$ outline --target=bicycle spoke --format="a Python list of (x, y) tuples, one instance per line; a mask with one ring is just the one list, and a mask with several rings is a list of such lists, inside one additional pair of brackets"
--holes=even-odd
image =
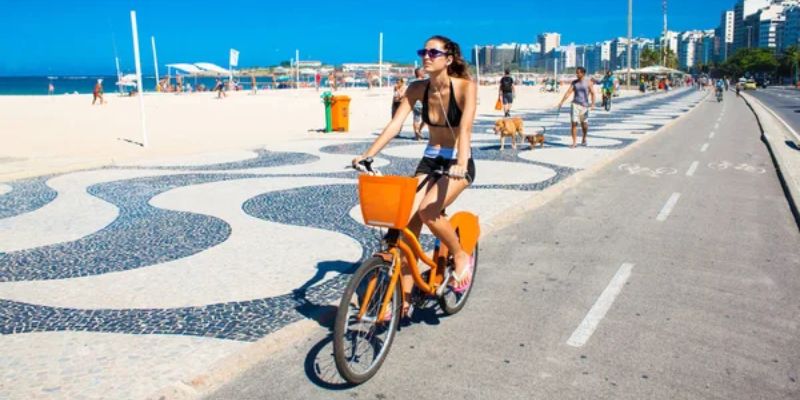
[[(392, 321), (384, 322), (380, 320), (380, 310), (383, 300), (389, 291), (390, 277), (385, 272), (376, 270), (363, 280), (350, 302), (348, 313), (346, 332), (346, 359), (353, 369), (363, 372), (368, 371), (379, 358), (386, 341), (381, 336), (391, 333)], [(362, 304), (368, 308), (363, 312), (363, 317), (359, 318)], [(390, 304), (391, 311), (396, 306), (392, 300)], [(369, 282), (372, 282), (372, 289), (368, 291)], [(368, 299), (363, 297), (370, 294)]]

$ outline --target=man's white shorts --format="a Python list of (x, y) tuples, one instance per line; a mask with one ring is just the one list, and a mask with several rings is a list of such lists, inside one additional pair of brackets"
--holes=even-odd
[(571, 112), (571, 123), (575, 124), (578, 123), (587, 123), (589, 119), (589, 107), (585, 107), (579, 104), (572, 103)]

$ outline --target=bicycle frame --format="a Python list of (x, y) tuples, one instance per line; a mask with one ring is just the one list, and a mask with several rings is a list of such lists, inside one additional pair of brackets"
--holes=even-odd
[[(444, 271), (449, 250), (444, 246), (434, 250), (433, 258), (429, 258), (423, 249), (416, 235), (406, 227), (398, 231), (405, 240), (400, 240), (400, 234), (389, 241), (387, 250), (376, 254), (392, 264), (392, 274), (389, 287), (383, 299), (378, 315), (378, 320), (382, 322), (397, 285), (397, 281), (402, 275), (402, 259), (401, 255), (405, 256), (415, 284), (425, 295), (434, 295), (439, 287), (444, 284)], [(476, 245), (480, 230), (477, 217), (471, 213), (459, 212), (451, 217), (450, 222), (456, 230), (461, 232), (462, 247), (469, 253), (473, 251)], [(377, 278), (373, 278), (369, 283), (357, 318), (363, 318), (375, 288)], [(427, 283), (420, 271), (417, 258), (431, 268)]]
[[(378, 320), (382, 322), (397, 285), (397, 281), (402, 275), (402, 263), (401, 252), (407, 260), (415, 283), (425, 294), (431, 295), (435, 293), (436, 289), (441, 282), (437, 282), (439, 269), (436, 262), (426, 255), (416, 236), (407, 227), (399, 231), (403, 237), (410, 245), (398, 239), (389, 244), (388, 250), (377, 255), (392, 263), (393, 271), (388, 290), (383, 299), (378, 315)], [(373, 278), (368, 285), (358, 317), (362, 318), (366, 311), (374, 290), (377, 278)], [(418, 258), (432, 269), (427, 283), (423, 278), (417, 262)], [(441, 257), (440, 253), (435, 253), (433, 258), (437, 259)]]

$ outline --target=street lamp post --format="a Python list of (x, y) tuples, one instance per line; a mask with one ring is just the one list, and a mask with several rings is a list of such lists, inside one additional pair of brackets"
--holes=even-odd
[(631, 84), (631, 74), (632, 52), (632, 4), (632, 0), (628, 0), (628, 31), (627, 62), (628, 66), (627, 77), (627, 85), (630, 90)]

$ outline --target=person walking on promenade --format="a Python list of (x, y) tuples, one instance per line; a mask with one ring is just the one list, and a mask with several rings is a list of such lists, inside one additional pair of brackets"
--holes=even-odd
[(577, 67), (576, 72), (576, 79), (571, 83), (569, 88), (556, 108), (560, 109), (569, 96), (573, 94), (573, 99), (571, 105), (571, 131), (572, 141), (571, 148), (576, 147), (577, 133), (577, 126), (579, 122), (583, 133), (581, 145), (587, 146), (588, 121), (590, 111), (593, 111), (595, 99), (594, 87), (592, 81), (585, 76), (586, 72), (585, 67)]
[[(422, 120), (422, 101), (417, 100), (413, 106), (412, 110), (413, 112), (413, 127), (415, 136), (415, 140), (421, 140), (424, 138), (422, 134), (422, 130), (426, 124)], [(422, 68), (416, 68), (414, 71), (415, 79), (410, 82), (409, 86), (413, 84), (414, 82), (424, 80), (424, 73)]]
[(104, 104), (103, 93), (102, 79), (97, 79), (97, 81), (94, 87), (93, 92), (93, 100), (92, 105), (96, 105), (95, 104), (99, 99), (99, 104)]
[(510, 75), (510, 71), (507, 67), (504, 71), (504, 75), (500, 81), (499, 90), (498, 94), (501, 99), (503, 105), (504, 117), (510, 117), (510, 112), (515, 95), (515, 84), (514, 80)]
[(405, 93), (406, 89), (405, 87), (403, 78), (399, 78), (395, 84), (393, 90), (393, 98), (392, 100), (391, 115), (393, 119), (400, 105), (405, 98)]
[[(471, 285), (474, 260), (461, 246), (456, 233), (442, 212), (475, 180), (475, 167), (471, 152), (471, 136), (477, 101), (477, 89), (469, 74), (469, 68), (457, 43), (443, 36), (433, 36), (425, 42), (425, 47), (417, 52), (423, 60), (423, 67), (429, 76), (429, 80), (415, 81), (406, 91), (406, 95), (392, 120), (386, 126), (380, 135), (364, 153), (351, 161), (356, 168), (362, 160), (376, 156), (400, 131), (404, 121), (418, 100), (423, 103), (422, 117), (429, 127), (430, 139), (414, 175), (423, 186), (422, 198), (417, 209), (408, 226), (412, 232), (419, 235), (423, 222), (454, 256), (455, 269), (452, 281), (448, 282), (456, 292), (461, 293)], [(404, 260), (402, 268), (403, 289), (410, 291), (414, 281)], [(449, 175), (432, 181), (428, 176), (441, 168), (449, 169)], [(403, 303), (403, 315), (408, 313), (409, 303)]]

